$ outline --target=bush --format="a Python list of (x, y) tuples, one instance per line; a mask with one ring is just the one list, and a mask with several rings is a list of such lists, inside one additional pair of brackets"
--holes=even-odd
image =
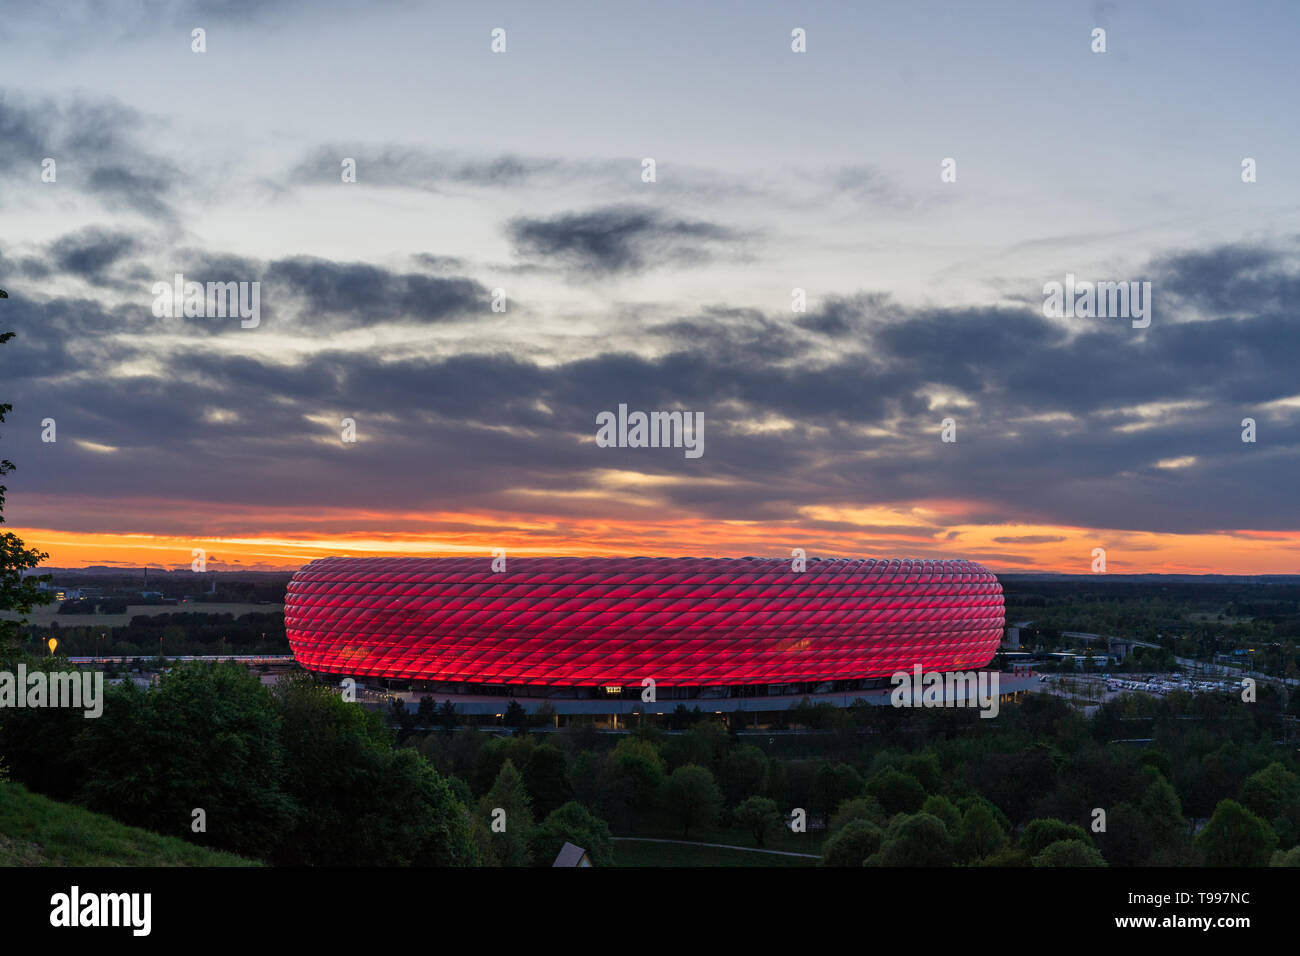
[(887, 769), (870, 779), (865, 786), (867, 794), (877, 799), (887, 814), (892, 815), (900, 813), (911, 814), (915, 813), (920, 809), (926, 798), (925, 790), (914, 777), (893, 769)]
[(614, 862), (614, 844), (608, 825), (577, 802), (570, 801), (551, 813), (533, 831), (530, 842), (534, 867), (550, 867), (566, 841), (586, 850), (594, 866), (612, 866)]
[(1081, 840), (1071, 839), (1053, 842), (1033, 858), (1033, 865), (1037, 867), (1105, 867), (1107, 864), (1098, 850)]
[(952, 866), (954, 859), (952, 840), (941, 820), (932, 814), (918, 813), (911, 816), (900, 816), (892, 820), (881, 849), (867, 859), (866, 865), (873, 866), (902, 867), (931, 866)]
[(1035, 819), (1028, 824), (1018, 840), (1018, 848), (1032, 857), (1036, 856), (1052, 843), (1068, 840), (1078, 840), (1091, 846), (1091, 840), (1087, 832), (1080, 826), (1049, 818), (1050, 819)]
[(841, 829), (826, 840), (823, 846), (821, 866), (862, 866), (867, 858), (879, 850), (884, 839), (884, 832), (873, 823), (860, 819), (850, 821)]

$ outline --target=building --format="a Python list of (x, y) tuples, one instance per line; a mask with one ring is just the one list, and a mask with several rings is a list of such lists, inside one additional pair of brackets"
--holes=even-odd
[(1003, 637), (1004, 609), (1001, 585), (990, 571), (969, 561), (811, 559), (797, 572), (787, 559), (639, 558), (509, 558), (505, 571), (492, 571), (492, 558), (328, 558), (312, 562), (294, 574), (285, 596), (285, 625), (295, 658), (306, 668), (333, 677), (373, 678), (419, 693), (642, 703), (653, 685), (653, 700), (671, 712), (674, 701), (841, 695), (888, 685), (889, 675), (919, 665), (926, 671), (974, 669), (988, 664)]
[(1007, 627), (1006, 641), (1005, 644), (1008, 648), (1017, 650), (1021, 647), (1022, 633), (1032, 627), (1034, 623), (1033, 621), (1021, 621)]
[(586, 850), (566, 841), (557, 855), (551, 867), (592, 867), (593, 865)]

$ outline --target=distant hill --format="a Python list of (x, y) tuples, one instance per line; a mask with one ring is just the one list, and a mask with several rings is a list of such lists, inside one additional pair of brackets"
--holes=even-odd
[(261, 864), (235, 855), (196, 846), (176, 837), (165, 837), (152, 832), (121, 824), (107, 817), (70, 804), (60, 803), (29, 791), (17, 782), (0, 782), (0, 866), (256, 866)]

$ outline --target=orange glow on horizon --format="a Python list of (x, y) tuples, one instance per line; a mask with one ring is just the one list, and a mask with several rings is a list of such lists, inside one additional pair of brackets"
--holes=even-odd
[(440, 514), (411, 516), (384, 515), (382, 523), (403, 531), (269, 531), (261, 521), (258, 533), (203, 537), (138, 533), (85, 533), (39, 528), (11, 528), (28, 546), (50, 554), (44, 566), (67, 568), (94, 566), (189, 568), (194, 548), (205, 551), (208, 570), (290, 570), (324, 556), (490, 556), (494, 548), (505, 548), (508, 555), (695, 556), (788, 556), (794, 547), (803, 548), (809, 556), (967, 558), (996, 570), (1090, 574), (1094, 547), (1105, 548), (1108, 573), (1300, 574), (1300, 532), (1229, 531), (1195, 534), (1173, 534), (1033, 525), (954, 525), (937, 529), (913, 516), (927, 512), (921, 507), (892, 517), (880, 509), (803, 515), (802, 522), (783, 524), (677, 518), (652, 521)]

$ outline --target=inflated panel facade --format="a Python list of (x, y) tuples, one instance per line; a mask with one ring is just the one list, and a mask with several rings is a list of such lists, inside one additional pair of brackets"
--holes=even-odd
[(638, 558), (508, 558), (505, 571), (493, 572), (490, 557), (468, 558), (328, 558), (312, 562), (293, 575), (286, 594), (285, 623), (293, 652), (304, 668), (334, 674), (499, 684), (639, 686), (644, 677), (666, 686), (784, 683), (884, 677), (919, 663), (927, 671), (977, 668), (989, 662), (1003, 636), (1004, 608), (1001, 585), (990, 571), (969, 561), (809, 559), (804, 571), (793, 571), (790, 559)]

